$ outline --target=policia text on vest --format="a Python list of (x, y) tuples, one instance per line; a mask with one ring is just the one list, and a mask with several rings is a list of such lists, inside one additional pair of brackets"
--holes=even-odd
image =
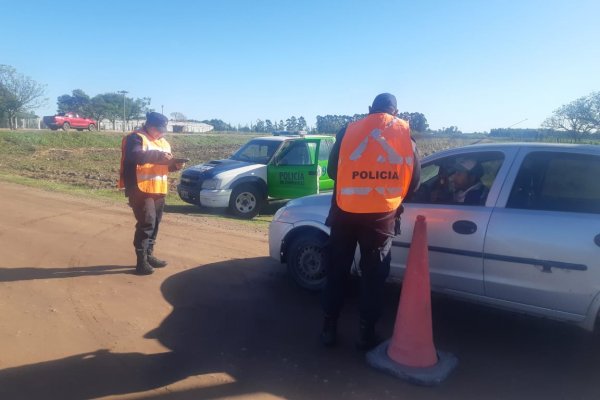
[(385, 179), (399, 179), (399, 175), (397, 171), (352, 171), (352, 179), (370, 179), (374, 180)]

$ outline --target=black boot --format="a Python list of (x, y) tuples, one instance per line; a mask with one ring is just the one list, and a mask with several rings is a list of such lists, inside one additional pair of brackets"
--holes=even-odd
[(154, 271), (153, 267), (148, 262), (147, 250), (143, 249), (136, 249), (137, 262), (136, 267), (136, 274), (141, 275), (148, 275), (153, 273)]
[(359, 338), (356, 344), (357, 349), (362, 351), (366, 351), (370, 350), (379, 344), (379, 340), (375, 334), (374, 323), (369, 322), (361, 319), (359, 327)]
[(153, 249), (149, 248), (147, 252), (147, 260), (150, 265), (155, 268), (160, 268), (165, 267), (167, 266), (167, 262), (159, 259), (154, 256), (153, 255)]
[(332, 317), (326, 315), (324, 319), (323, 328), (320, 335), (320, 339), (323, 345), (327, 347), (331, 347), (336, 344), (337, 336), (337, 318)]

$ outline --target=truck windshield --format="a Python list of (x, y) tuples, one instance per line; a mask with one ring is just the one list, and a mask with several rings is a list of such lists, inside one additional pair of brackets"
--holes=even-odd
[(267, 140), (251, 140), (231, 156), (231, 159), (235, 160), (261, 164), (268, 164), (273, 155), (282, 142), (281, 141)]

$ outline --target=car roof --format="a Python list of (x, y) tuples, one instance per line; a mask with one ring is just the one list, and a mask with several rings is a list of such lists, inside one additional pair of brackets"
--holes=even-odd
[(256, 137), (250, 140), (265, 140), (278, 141), (295, 140), (312, 139), (316, 139), (333, 138), (333, 136), (327, 135), (283, 135), (279, 136), (272, 136)]
[(434, 156), (437, 158), (438, 156), (467, 150), (484, 151), (496, 151), (512, 149), (548, 150), (569, 149), (585, 150), (600, 153), (600, 146), (595, 145), (579, 144), (551, 143), (542, 143), (538, 142), (534, 143), (530, 142), (509, 142), (505, 143), (481, 143), (458, 147), (447, 149), (433, 153), (426, 157), (427, 158)]

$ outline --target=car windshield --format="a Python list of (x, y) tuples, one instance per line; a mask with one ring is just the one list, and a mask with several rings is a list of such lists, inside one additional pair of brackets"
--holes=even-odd
[(230, 157), (233, 160), (249, 162), (253, 163), (266, 164), (270, 161), (273, 155), (281, 144), (281, 141), (255, 139), (250, 141), (241, 148)]

